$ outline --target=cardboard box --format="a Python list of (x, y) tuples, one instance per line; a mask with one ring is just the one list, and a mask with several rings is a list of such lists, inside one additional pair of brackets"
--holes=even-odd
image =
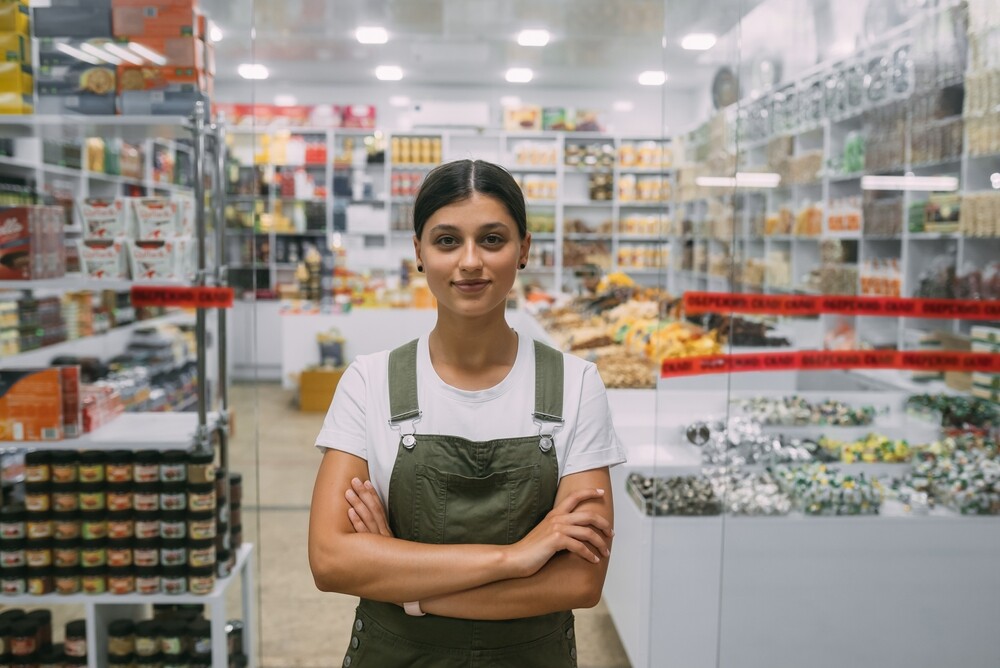
[(195, 92), (207, 91), (209, 87), (209, 77), (205, 71), (200, 69), (187, 67), (151, 67), (131, 65), (120, 65), (118, 69), (118, 91), (162, 91)]
[(79, 214), (83, 225), (83, 234), (86, 239), (113, 239), (127, 236), (126, 221), (122, 200), (118, 199), (87, 198), (78, 203)]
[(4, 114), (17, 115), (29, 115), (34, 113), (34, 107), (31, 96), (17, 93), (0, 92), (0, 115)]
[(30, 18), (29, 8), (26, 4), (18, 3), (0, 3), (0, 31), (5, 32), (14, 32), (25, 34), (29, 34)]
[(91, 278), (108, 279), (124, 279), (129, 277), (128, 268), (127, 252), (124, 240), (119, 239), (115, 240), (95, 240), (89, 239), (87, 240), (78, 240), (77, 245), (80, 268), (83, 275)]
[(14, 62), (29, 65), (31, 64), (31, 44), (30, 37), (21, 33), (11, 32), (0, 32), (0, 62)]
[(59, 366), (61, 377), (61, 386), (63, 406), (63, 430), (64, 438), (76, 438), (83, 434), (82, 416), (81, 375), (79, 366)]
[(130, 230), (133, 238), (143, 241), (150, 240), (161, 240), (178, 237), (178, 203), (166, 197), (150, 197), (148, 198), (126, 198), (125, 203), (125, 213), (127, 217), (126, 229)]
[(188, 4), (173, 6), (168, 3), (159, 4), (147, 1), (143, 6), (121, 6), (115, 1), (112, 11), (112, 34), (117, 37), (204, 37), (202, 31), (205, 22), (201, 19), (199, 13)]
[(79, 95), (105, 96), (113, 99), (117, 91), (117, 69), (110, 65), (92, 65), (77, 61), (63, 65), (39, 65), (36, 79), (38, 96), (54, 95), (58, 96)]
[[(214, 73), (214, 48), (212, 52), (213, 68), (208, 70), (208, 50), (204, 41), (196, 37), (165, 37), (143, 36), (119, 40), (122, 47), (126, 48), (129, 42), (135, 43), (165, 58), (165, 63), (159, 67), (172, 68), (193, 68), (208, 72)], [(148, 62), (149, 67), (157, 64)]]
[(0, 441), (49, 441), (62, 439), (64, 422), (61, 387), (62, 377), (59, 368), (41, 369), (0, 369)]
[[(967, 337), (961, 336), (946, 332), (938, 332), (934, 335), (941, 340), (942, 351), (948, 351), (969, 352), (972, 348), (971, 340)], [(949, 371), (945, 371), (944, 376), (945, 385), (960, 392), (969, 392), (972, 388), (972, 374), (968, 372)]]
[(54, 115), (65, 114), (98, 115), (115, 115), (117, 108), (117, 96), (77, 95), (38, 95), (37, 113)]
[(31, 95), (33, 92), (34, 81), (31, 66), (16, 62), (4, 62), (0, 64), (0, 92), (11, 93), (18, 93), (24, 95)]
[(34, 9), (32, 28), (35, 37), (65, 37), (82, 38), (105, 37), (113, 34), (110, 7), (100, 0), (83, 0), (78, 4), (60, 3), (53, 2), (53, 6), (45, 8), (39, 7)]
[(123, 115), (160, 115), (187, 116), (192, 113), (198, 101), (203, 101), (207, 109), (210, 101), (205, 93), (197, 91), (138, 91), (129, 90), (121, 92), (120, 98), (120, 110)]
[(305, 370), (300, 374), (299, 387), (299, 407), (301, 412), (326, 412), (331, 404), (336, 388), (345, 369), (320, 368)]
[(0, 208), (0, 280), (31, 280), (44, 278), (45, 265), (42, 244), (42, 225), (35, 206)]
[(128, 246), (130, 253), (133, 280), (140, 281), (174, 280), (177, 276), (178, 258), (178, 245), (175, 240), (158, 240), (156, 241), (129, 241)]

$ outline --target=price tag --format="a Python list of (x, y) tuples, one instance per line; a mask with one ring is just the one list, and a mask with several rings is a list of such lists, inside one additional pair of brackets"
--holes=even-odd
[(206, 309), (219, 308), (231, 308), (234, 300), (234, 292), (232, 288), (224, 287), (185, 287), (163, 286), (132, 286), (131, 293), (131, 299), (133, 307), (157, 307), (202, 308)]
[(746, 372), (802, 370), (814, 371), (823, 370), (878, 369), (960, 371), (965, 372), (1000, 373), (1000, 353), (942, 352), (854, 351), (799, 351), (786, 353), (755, 353), (667, 359), (661, 364), (661, 376), (665, 378), (680, 376)]

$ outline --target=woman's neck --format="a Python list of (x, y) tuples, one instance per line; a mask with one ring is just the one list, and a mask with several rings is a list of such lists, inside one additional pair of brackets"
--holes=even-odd
[(439, 312), (437, 323), (428, 338), (431, 361), (440, 378), (447, 383), (460, 389), (475, 390), (491, 387), (500, 382), (512, 368), (517, 356), (518, 342), (517, 334), (508, 326), (502, 309), (475, 319)]

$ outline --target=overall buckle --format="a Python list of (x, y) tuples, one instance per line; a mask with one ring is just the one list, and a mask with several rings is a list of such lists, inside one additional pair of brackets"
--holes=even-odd
[(388, 422), (390, 427), (400, 433), (401, 442), (404, 448), (411, 450), (416, 446), (415, 429), (415, 424), (421, 420), (422, 416), (422, 411), (414, 418), (395, 421), (391, 419)]
[(550, 451), (554, 446), (554, 433), (563, 427), (562, 421), (556, 422), (543, 421), (537, 418), (533, 418), (533, 422), (538, 426), (539, 442), (538, 446), (541, 452), (546, 453)]

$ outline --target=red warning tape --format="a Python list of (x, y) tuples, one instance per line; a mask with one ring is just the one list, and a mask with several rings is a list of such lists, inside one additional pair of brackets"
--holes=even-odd
[(131, 287), (131, 297), (132, 305), (138, 307), (216, 308), (232, 308), (234, 300), (234, 289), (226, 287), (183, 287), (161, 286), (135, 286)]
[(1000, 373), (1000, 353), (940, 352), (860, 351), (798, 351), (779, 353), (751, 353), (670, 359), (662, 360), (661, 377), (669, 377), (726, 373), (799, 370), (877, 369), (932, 370), (995, 373)]
[(683, 302), (685, 313), (689, 315), (709, 312), (778, 315), (805, 316), (828, 314), (968, 320), (1000, 320), (1000, 300), (989, 301), (876, 297), (788, 295), (701, 292), (684, 293)]

